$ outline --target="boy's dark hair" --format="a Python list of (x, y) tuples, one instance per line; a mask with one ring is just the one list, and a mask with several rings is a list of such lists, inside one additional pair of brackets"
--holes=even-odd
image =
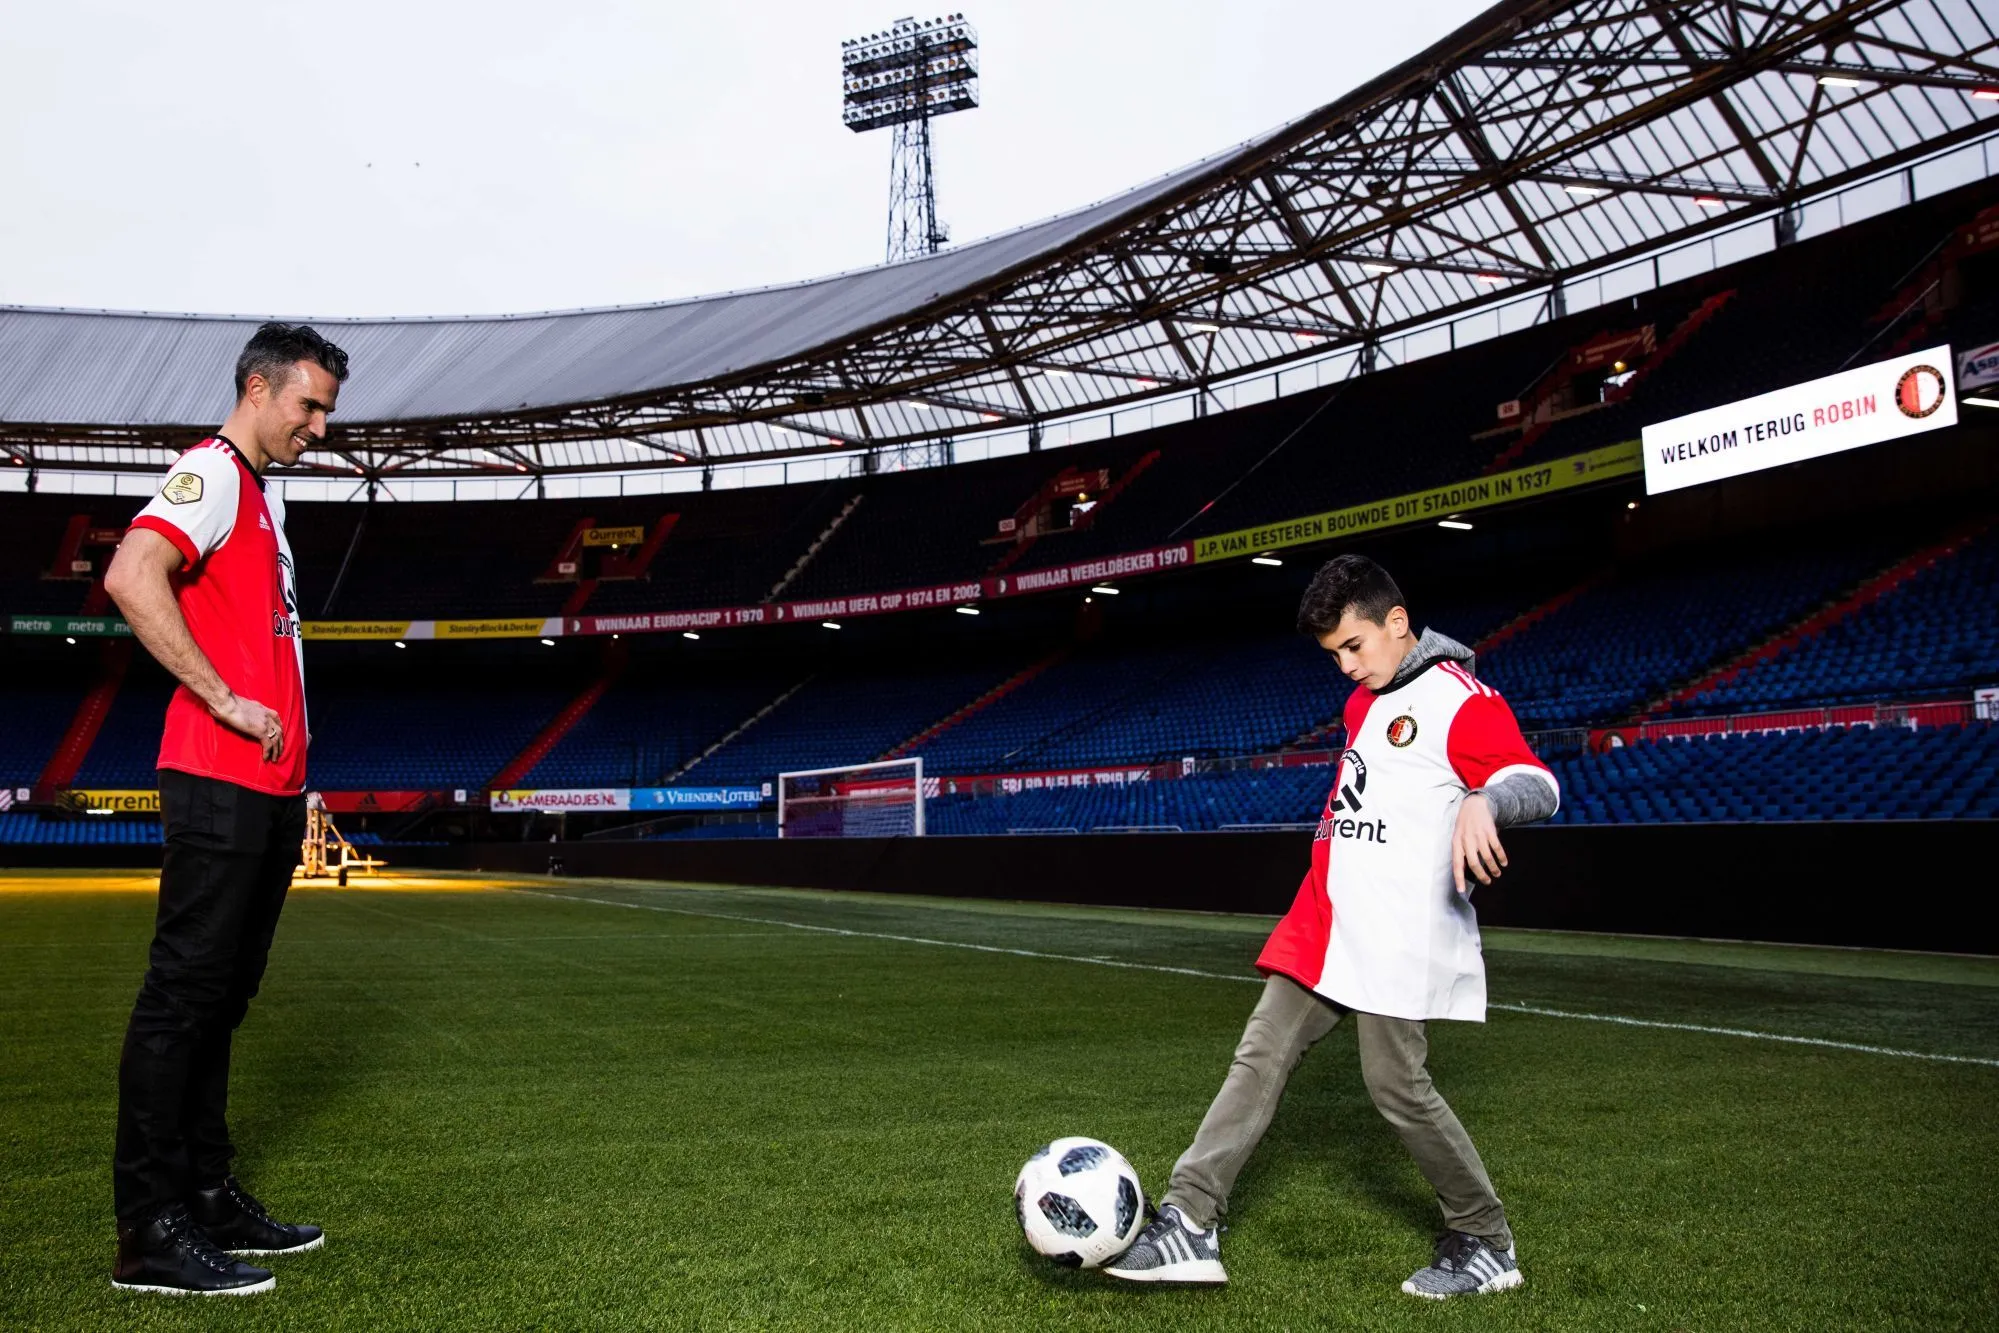
[(310, 326), (267, 322), (260, 326), (239, 355), (234, 374), (235, 388), (239, 401), (244, 394), (251, 374), (260, 375), (274, 388), (285, 384), (298, 361), (311, 361), (323, 368), (339, 383), (348, 378), (348, 357), (346, 352), (326, 339)]
[(1301, 599), (1297, 621), (1298, 631), (1317, 638), (1334, 630), (1349, 612), (1378, 624), (1385, 623), (1388, 613), (1397, 606), (1407, 607), (1400, 589), (1384, 568), (1366, 556), (1346, 553), (1329, 561), (1318, 570)]

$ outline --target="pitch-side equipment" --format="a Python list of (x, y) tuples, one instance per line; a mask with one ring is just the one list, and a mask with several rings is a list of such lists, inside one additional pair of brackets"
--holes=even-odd
[(921, 760), (913, 758), (779, 774), (779, 835), (786, 838), (923, 836), (925, 829), (924, 814), (925, 794)]
[(306, 834), (302, 846), (302, 860), (299, 873), (305, 880), (334, 877), (340, 886), (346, 886), (351, 868), (369, 876), (385, 866), (385, 862), (359, 852), (338, 830), (318, 793), (311, 793), (308, 800)]

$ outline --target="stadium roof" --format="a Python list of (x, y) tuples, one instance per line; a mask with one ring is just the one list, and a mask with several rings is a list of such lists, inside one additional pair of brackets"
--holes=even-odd
[[(650, 305), (501, 317), (313, 320), (352, 353), (354, 370), (321, 471), (409, 477), (582, 471), (729, 461), (923, 440), (1054, 418), (1219, 381), (1348, 346), (1532, 291), (1759, 213), (1782, 213), (1815, 196), (1999, 128), (1999, 38), (1980, 0), (1505, 0), (1421, 54), (1335, 102), (1250, 142), (1089, 208), (941, 254), (790, 286)], [(227, 370), (257, 318), (0, 307), (0, 449), (33, 466), (126, 470), (154, 466), (228, 410)]]

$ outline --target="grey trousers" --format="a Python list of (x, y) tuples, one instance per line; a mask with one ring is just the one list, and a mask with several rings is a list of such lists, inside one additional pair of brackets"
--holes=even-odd
[[(1290, 1076), (1308, 1049), (1335, 1028), (1347, 1011), (1283, 976), (1271, 976), (1250, 1018), (1228, 1074), (1191, 1145), (1176, 1163), (1162, 1202), (1176, 1204), (1194, 1224), (1211, 1228), (1226, 1214), (1229, 1195), (1241, 1169), (1267, 1129)], [(1434, 1087), (1426, 1067), (1427, 1035), (1425, 1022), (1355, 1012), (1362, 1076), (1376, 1107), (1397, 1132), (1438, 1197), (1447, 1227), (1481, 1237), (1503, 1250), (1513, 1244), (1502, 1204), (1466, 1131)]]

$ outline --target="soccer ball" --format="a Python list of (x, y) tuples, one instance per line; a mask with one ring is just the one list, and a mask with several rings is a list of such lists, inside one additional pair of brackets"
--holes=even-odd
[(1136, 1173), (1124, 1157), (1108, 1145), (1088, 1137), (1064, 1137), (1043, 1146), (1022, 1167), (1015, 1185), (1016, 1214), (1029, 1245), (1040, 1254), (1069, 1267), (1094, 1268), (1123, 1253), (1136, 1237), (1143, 1221), (1144, 1199)]

